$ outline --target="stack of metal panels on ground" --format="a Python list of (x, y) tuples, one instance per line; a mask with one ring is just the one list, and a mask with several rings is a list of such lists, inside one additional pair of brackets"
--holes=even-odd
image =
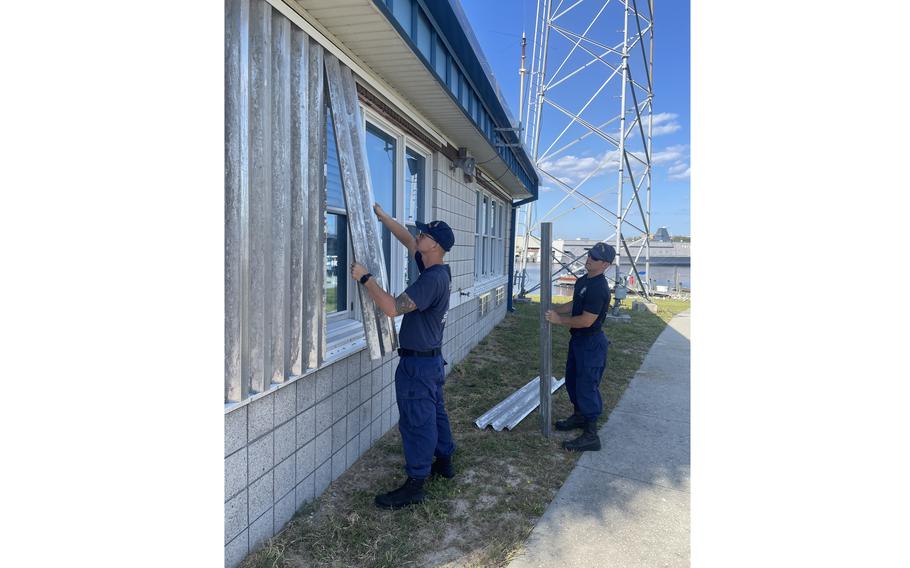
[[(478, 428), (484, 429), (490, 424), (495, 431), (502, 431), (503, 428), (512, 429), (540, 405), (540, 376), (533, 379), (480, 417), (475, 422)], [(550, 383), (551, 394), (564, 384), (565, 378), (557, 380), (551, 376)]]

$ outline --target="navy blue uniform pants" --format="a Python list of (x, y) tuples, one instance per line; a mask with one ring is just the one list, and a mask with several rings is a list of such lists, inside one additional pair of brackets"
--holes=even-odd
[(451, 433), (449, 420), (444, 406), (443, 385), (445, 380), (444, 363), (442, 356), (428, 357), (405, 356), (400, 358), (395, 377), (396, 398), (399, 411), (399, 430), (401, 434), (407, 474), (412, 478), (421, 479), (429, 477), (433, 456), (448, 457), (454, 453), (455, 446)]
[(588, 336), (574, 336), (570, 339), (565, 374), (567, 391), (576, 412), (589, 420), (595, 420), (602, 414), (603, 404), (599, 389), (600, 382), (605, 368), (607, 355), (607, 340), (603, 332)]

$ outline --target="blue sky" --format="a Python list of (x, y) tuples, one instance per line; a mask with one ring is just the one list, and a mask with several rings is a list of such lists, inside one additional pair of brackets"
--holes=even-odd
[[(690, 128), (689, 1), (655, 0), (653, 165), (652, 182), (652, 232), (665, 225), (673, 235), (690, 235), (690, 193), (689, 172)], [(462, 5), (513, 115), (517, 118), (519, 113), (519, 91), (520, 39), (523, 30), (528, 37), (526, 66), (530, 71), (536, 0), (460, 0)], [(596, 136), (589, 136), (546, 161), (549, 170), (573, 184), (589, 176), (581, 191), (599, 202), (612, 212), (616, 210), (617, 164), (615, 148)], [(551, 90), (553, 100), (574, 111), (579, 110), (611, 73), (610, 69), (599, 63)], [(582, 206), (553, 220), (555, 238), (608, 238), (614, 228)], [(623, 20), (620, 1), (611, 0), (588, 36), (610, 46), (621, 40)], [(619, 82), (613, 79), (580, 116), (596, 124), (602, 124), (619, 113)], [(582, 32), (598, 10), (604, 7), (606, 0), (585, 0), (559, 21), (568, 30)], [(542, 154), (569, 121), (557, 111), (548, 107), (543, 116), (540, 149)], [(542, 216), (567, 195), (549, 178), (541, 175), (541, 190), (537, 213)], [(565, 38), (551, 33), (551, 55), (547, 74), (551, 76), (571, 45)], [(577, 49), (565, 66), (560, 76), (593, 58)], [(553, 148), (558, 149), (588, 131), (574, 124)], [(579, 202), (569, 197), (550, 217), (566, 212)], [(635, 67), (642, 57), (637, 51), (638, 60), (630, 56), (633, 78), (645, 80)], [(630, 135), (628, 145), (635, 152), (637, 140)], [(624, 232), (631, 237), (638, 231), (627, 227)], [(639, 9), (646, 11), (646, 0), (639, 0)], [(564, 0), (561, 11), (575, 3)], [(604, 131), (618, 130), (618, 123), (614, 123)], [(616, 213), (599, 210), (608, 218)], [(623, 202), (632, 196), (626, 188)], [(627, 91), (627, 107), (631, 106), (631, 96)], [(554, 12), (560, 1), (553, 0)], [(634, 215), (629, 216), (640, 226)]]

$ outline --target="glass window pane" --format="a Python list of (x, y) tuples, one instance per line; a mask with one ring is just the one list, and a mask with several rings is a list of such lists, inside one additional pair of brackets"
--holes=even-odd
[(406, 151), (405, 192), (405, 212), (404, 216), (406, 224), (413, 224), (416, 219), (425, 222), (423, 207), (424, 205), (425, 165), (425, 158), (408, 147)]
[(488, 234), (490, 222), (489, 215), (489, 200), (485, 195), (483, 198), (483, 206), (482, 215), (483, 221), (481, 226), (483, 234)]
[(420, 52), (429, 60), (431, 53), (431, 44), (432, 40), (430, 30), (430, 25), (426, 16), (418, 6), (418, 12), (416, 36), (416, 44)]
[(452, 70), (451, 70), (453, 82), (452, 87), (452, 92), (456, 100), (459, 100), (461, 89), (461, 74), (453, 62)]
[(495, 234), (494, 226), (495, 212), (495, 207), (496, 203), (491, 198), (490, 202), (489, 213), (489, 217), (488, 234), (491, 235)]
[(410, 36), (412, 32), (411, 29), (411, 20), (412, 0), (393, 0), (393, 15), (408, 35)]
[[(367, 125), (366, 144), (367, 156), (369, 164), (371, 184), (375, 201), (390, 215), (397, 217), (394, 188), (396, 175), (395, 166), (397, 140), (368, 123)], [(377, 227), (381, 236), (387, 275), (391, 276), (391, 245), (392, 237), (389, 230), (376, 219)]]
[(341, 209), (345, 208), (342, 185), (342, 181), (337, 147), (335, 138), (331, 112), (327, 112), (326, 130), (327, 158), (327, 176), (326, 183), (327, 203), (328, 207)]
[[(416, 237), (417, 231), (414, 225), (415, 220), (426, 222), (424, 208), (425, 176), (425, 158), (408, 147), (406, 151), (405, 208), (405, 219), (407, 228), (412, 235)], [(411, 256), (407, 254), (408, 258), (405, 277), (408, 284), (414, 282), (419, 274), (416, 263)]]
[(476, 195), (475, 228), (475, 233), (482, 233), (482, 220), (481, 193), (477, 191)]
[(346, 276), (347, 258), (347, 229), (345, 216), (334, 214), (326, 214), (326, 277), (325, 282), (326, 298), (325, 313), (339, 312), (346, 310), (347, 294), (347, 280)]
[(446, 82), (446, 74), (447, 56), (446, 49), (441, 40), (437, 38), (435, 42), (435, 58), (434, 65), (437, 73), (442, 81)]
[(475, 236), (475, 276), (478, 277), (482, 274), (482, 252), (481, 241), (482, 237), (478, 236)]
[[(419, 275), (419, 270), (413, 257), (405, 251), (407, 258), (407, 265), (405, 269), (405, 285), (406, 287), (415, 282)], [(416, 226), (406, 226), (407, 229), (412, 236), (416, 239), (418, 231), (417, 232)]]
[(492, 253), (491, 246), (492, 243), (490, 237), (485, 237), (484, 252), (484, 265), (485, 269), (484, 272), (489, 275), (491, 272)]
[(504, 227), (505, 219), (504, 208), (504, 204), (501, 204), (499, 208), (499, 229), (498, 236), (502, 239), (504, 236)]

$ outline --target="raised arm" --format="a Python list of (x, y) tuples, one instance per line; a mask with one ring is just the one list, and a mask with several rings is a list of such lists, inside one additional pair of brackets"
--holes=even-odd
[(382, 223), (407, 249), (410, 255), (413, 257), (417, 249), (416, 240), (407, 229), (386, 213), (378, 203), (375, 203), (373, 208), (377, 217)]

